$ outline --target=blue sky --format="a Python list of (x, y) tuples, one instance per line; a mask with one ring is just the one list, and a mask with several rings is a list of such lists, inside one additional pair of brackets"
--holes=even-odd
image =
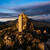
[(15, 12), (8, 9), (11, 8), (21, 6), (26, 4), (27, 6), (27, 4), (32, 5), (28, 3), (38, 4), (36, 3), (40, 3), (43, 2), (41, 3), (46, 2), (50, 1), (50, 0), (0, 0), (0, 12), (5, 12), (5, 13), (9, 12), (7, 13)]
[[(18, 16), (20, 13), (23, 13), (23, 12), (26, 13), (27, 15), (33, 15), (33, 12), (34, 14), (37, 14), (37, 13), (44, 13), (45, 14), (45, 13), (50, 13), (50, 7), (49, 6), (46, 6), (46, 5), (50, 5), (50, 0), (0, 0), (0, 21), (3, 21), (3, 19), (2, 18), (4, 18), (5, 21), (5, 17), (7, 19), (8, 18), (8, 21), (9, 19), (13, 19), (14, 17)], [(45, 5), (45, 8), (44, 7), (40, 8), (40, 6), (44, 6)], [(38, 6), (37, 9), (36, 6)], [(16, 19), (16, 18), (15, 19)], [(48, 18), (47, 18), (48, 19)], [(7, 21), (7, 20), (6, 21)]]

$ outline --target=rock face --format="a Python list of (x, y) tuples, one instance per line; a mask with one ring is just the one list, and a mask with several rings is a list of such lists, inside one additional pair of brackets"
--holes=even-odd
[(39, 48), (42, 50), (44, 50), (44, 43), (39, 43)]
[(50, 48), (50, 39), (48, 39), (48, 41), (46, 43), (49, 48)]

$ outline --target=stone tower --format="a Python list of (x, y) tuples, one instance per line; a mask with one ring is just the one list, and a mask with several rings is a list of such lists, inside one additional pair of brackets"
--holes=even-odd
[(22, 24), (23, 21), (22, 20), (23, 17), (21, 13), (18, 20), (19, 23), (18, 28), (19, 26), (18, 31), (21, 32), (23, 31)]
[(27, 23), (29, 19), (26, 14), (23, 13), (19, 15), (18, 22), (17, 21), (16, 28), (17, 28), (19, 32), (21, 32), (27, 29)]
[(27, 16), (23, 13), (21, 14), (20, 15), (18, 19), (18, 23), (17, 25), (18, 27), (18, 31), (21, 32), (26, 29), (27, 23)]

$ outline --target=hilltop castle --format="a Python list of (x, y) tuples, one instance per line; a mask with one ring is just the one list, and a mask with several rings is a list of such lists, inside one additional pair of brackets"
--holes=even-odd
[[(22, 32), (22, 31), (27, 29), (27, 27), (31, 28), (31, 29), (34, 29), (33, 26), (32, 22), (30, 24), (29, 19), (26, 14), (23, 13), (19, 15), (18, 21), (17, 23), (16, 26), (18, 29), (19, 32)], [(32, 28), (31, 27), (32, 27)]]

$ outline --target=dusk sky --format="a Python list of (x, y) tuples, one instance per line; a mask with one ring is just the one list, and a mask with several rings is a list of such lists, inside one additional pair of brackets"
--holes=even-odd
[[(39, 5), (40, 6), (41, 5), (42, 6), (43, 5), (49, 4), (50, 5), (50, 0), (0, 0), (0, 21), (4, 21), (1, 19), (4, 18), (4, 20), (5, 20), (6, 17), (8, 20), (9, 18), (14, 18), (17, 15), (18, 16), (20, 13), (23, 13), (23, 12), (27, 14), (30, 14), (30, 12), (32, 12), (32, 10), (33, 10), (33, 14), (35, 11), (33, 9), (34, 9), (35, 6), (38, 6)], [(50, 9), (47, 8), (48, 10), (47, 10), (47, 14)], [(41, 11), (36, 11), (36, 13)], [(31, 8), (28, 8), (31, 7)], [(50, 12), (49, 13), (50, 14)], [(33, 6), (34, 6), (34, 7)], [(50, 8), (50, 7), (49, 7)], [(42, 11), (42, 10), (41, 10)], [(28, 13), (29, 12), (29, 13)], [(29, 16), (29, 15), (28, 16)], [(12, 17), (13, 16), (13, 17)], [(7, 20), (6, 21), (7, 21)]]

